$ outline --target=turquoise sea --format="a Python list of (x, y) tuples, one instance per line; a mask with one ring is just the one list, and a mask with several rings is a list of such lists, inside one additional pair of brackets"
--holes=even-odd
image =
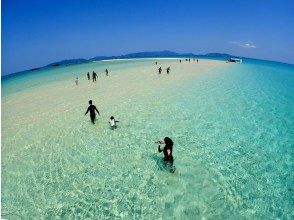
[[(3, 219), (290, 219), (294, 218), (294, 65), (255, 60), (244, 60), (242, 64), (227, 63), (223, 61), (199, 60), (199, 65), (195, 62), (184, 62), (180, 64), (178, 59), (142, 59), (130, 60), (105, 61), (45, 69), (2, 78), (2, 135), (1, 212)], [(157, 146), (154, 142), (167, 136), (174, 140), (175, 174), (167, 171), (162, 162), (162, 154), (157, 153)], [(90, 98), (102, 114), (95, 125), (91, 124), (88, 115), (84, 116)], [(108, 120), (112, 114), (120, 121), (116, 130), (109, 129)], [(87, 80), (86, 72), (94, 70), (99, 74), (96, 84)], [(171, 74), (157, 74), (157, 66), (171, 67)], [(111, 71), (107, 78), (104, 73), (105, 67)], [(79, 85), (75, 86), (74, 79), (79, 76)], [(155, 67), (155, 60), (160, 63)]]

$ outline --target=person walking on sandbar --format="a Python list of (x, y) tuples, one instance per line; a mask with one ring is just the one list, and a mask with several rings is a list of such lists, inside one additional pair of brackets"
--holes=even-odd
[(109, 72), (108, 69), (105, 70), (106, 75), (107, 77)]
[(95, 112), (96, 110), (99, 116), (100, 114), (98, 110), (95, 105), (92, 104), (92, 100), (89, 100), (89, 106), (85, 114), (86, 115), (90, 110), (90, 117), (93, 124), (95, 124), (96, 115)]
[(170, 72), (170, 67), (169, 66), (166, 70), (168, 75)]
[(96, 81), (97, 76), (96, 72), (93, 71), (92, 76), (93, 82)]
[(90, 73), (88, 71), (87, 75), (89, 81), (90, 79)]
[(159, 74), (161, 74), (162, 70), (161, 66), (160, 68), (159, 66), (158, 73)]

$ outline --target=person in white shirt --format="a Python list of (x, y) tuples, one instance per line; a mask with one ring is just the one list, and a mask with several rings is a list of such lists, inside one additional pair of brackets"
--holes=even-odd
[(120, 121), (114, 120), (116, 119), (112, 116), (111, 115), (109, 123), (112, 129), (116, 128), (117, 127), (116, 123)]

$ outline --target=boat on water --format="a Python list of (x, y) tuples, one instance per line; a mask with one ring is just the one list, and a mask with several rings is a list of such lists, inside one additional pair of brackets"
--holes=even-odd
[(242, 59), (238, 58), (231, 58), (226, 61), (228, 62), (241, 63), (242, 63)]

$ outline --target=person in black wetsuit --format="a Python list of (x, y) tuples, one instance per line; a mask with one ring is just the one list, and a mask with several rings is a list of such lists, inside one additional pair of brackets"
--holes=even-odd
[(97, 74), (95, 74), (97, 73), (93, 71), (92, 76), (93, 82), (96, 81)]
[(95, 120), (96, 116), (95, 112), (96, 110), (99, 116), (100, 114), (98, 110), (95, 105), (92, 104), (92, 100), (89, 100), (89, 106), (85, 114), (86, 115), (90, 110), (90, 117), (93, 124), (95, 124)]
[(87, 75), (89, 81), (90, 79), (90, 73), (88, 71)]
[(170, 67), (169, 66), (166, 70), (168, 75), (170, 72)]
[(160, 68), (159, 66), (158, 73), (159, 74), (161, 74), (162, 70), (161, 66)]
[[(174, 159), (172, 154), (173, 150), (173, 142), (169, 137), (165, 137), (164, 140), (165, 141), (159, 141), (155, 142), (158, 144), (158, 152), (163, 152), (164, 156), (163, 160), (165, 161), (163, 162), (169, 163), (172, 167)], [(161, 148), (161, 144), (165, 144), (165, 146), (162, 150)]]

